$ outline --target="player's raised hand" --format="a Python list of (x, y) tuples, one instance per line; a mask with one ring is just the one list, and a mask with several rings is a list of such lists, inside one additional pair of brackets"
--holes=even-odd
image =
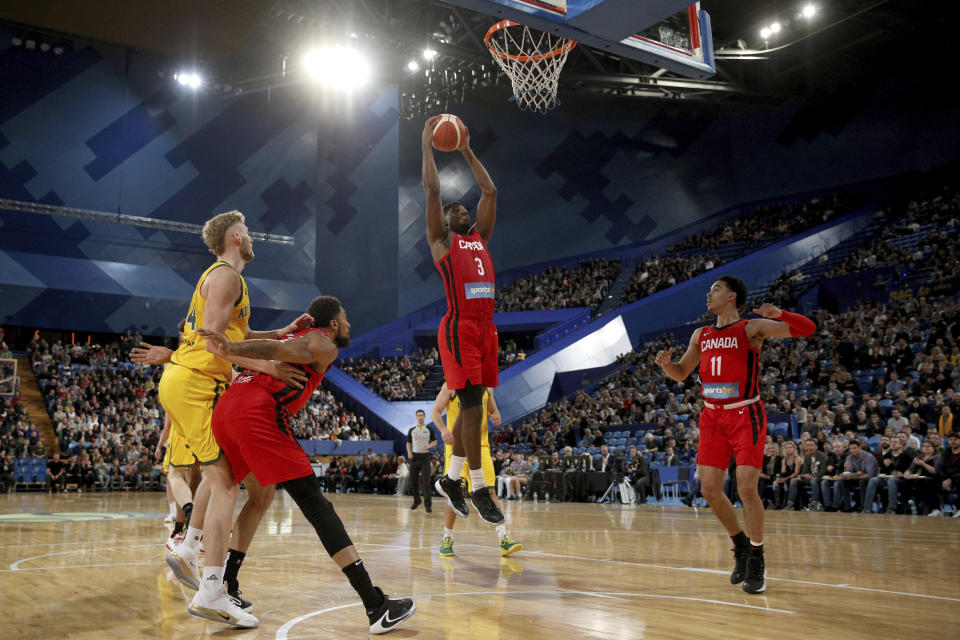
[(229, 353), (229, 347), (232, 343), (223, 333), (214, 331), (204, 328), (197, 329), (197, 333), (209, 342), (213, 344), (217, 351), (222, 355)]
[(776, 306), (770, 303), (763, 303), (758, 309), (754, 309), (752, 312), (768, 319), (775, 319), (780, 317), (782, 313), (782, 310)]
[(470, 138), (469, 129), (465, 125), (461, 131), (460, 143), (456, 149), (462, 153), (469, 149), (469, 142)]
[(664, 368), (672, 362), (673, 348), (665, 350), (661, 350), (656, 354), (655, 363)]
[(425, 149), (431, 147), (433, 140), (433, 132), (437, 121), (439, 120), (440, 116), (432, 116), (425, 121), (424, 129), (422, 133), (422, 143)]
[(296, 320), (291, 323), (284, 329), (283, 334), (284, 335), (297, 332), (312, 327), (314, 323), (313, 317), (307, 313), (302, 313)]
[(158, 365), (170, 362), (171, 356), (173, 352), (167, 348), (150, 344), (145, 342), (141, 342), (139, 347), (134, 347), (130, 353), (130, 360), (135, 363), (154, 365)]

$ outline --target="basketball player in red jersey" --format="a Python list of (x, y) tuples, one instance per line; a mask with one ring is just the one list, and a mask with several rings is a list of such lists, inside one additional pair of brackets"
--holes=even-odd
[(487, 247), (496, 219), (497, 190), (491, 178), (470, 147), (468, 133), (462, 136), (458, 149), (470, 167), (482, 193), (478, 204), (475, 225), (471, 226), (469, 211), (459, 202), (442, 205), (440, 183), (432, 149), (433, 129), (439, 115), (427, 120), (422, 134), (423, 184), (426, 195), (427, 238), (433, 259), (443, 279), (448, 309), (438, 328), (438, 346), (448, 388), (455, 391), (461, 402), (461, 415), (453, 429), (454, 444), (448, 473), (434, 484), (456, 514), (466, 518), (469, 514), (464, 497), (465, 485), (460, 478), (464, 461), (468, 462), (472, 490), (471, 501), (483, 521), (497, 525), (503, 522), (504, 516), (491, 497), (483, 476), (480, 438), (484, 390), (498, 386), (498, 334), (493, 322), (495, 287), (493, 262)]
[[(809, 336), (817, 329), (815, 323), (802, 315), (784, 311), (767, 302), (753, 312), (764, 318), (741, 319), (738, 311), (747, 300), (747, 288), (741, 279), (725, 274), (715, 282), (707, 294), (707, 310), (717, 315), (716, 324), (698, 329), (691, 336), (688, 348), (678, 363), (671, 362), (673, 349), (658, 352), (655, 360), (674, 381), (684, 381), (698, 364), (705, 407), (699, 417), (700, 443), (697, 460), (702, 487), (702, 493), (734, 542), (735, 566), (730, 578), (732, 584), (742, 583), (742, 589), (748, 593), (762, 593), (766, 590), (763, 550), (764, 509), (757, 490), (767, 431), (767, 421), (764, 406), (759, 397), (758, 366), (763, 339)], [(732, 504), (722, 491), (724, 475), (731, 457), (735, 457), (738, 493), (743, 504), (748, 538), (740, 526)]]
[[(246, 368), (221, 397), (214, 410), (212, 424), (214, 435), (229, 464), (216, 467), (211, 475), (211, 495), (206, 515), (207, 558), (222, 558), (240, 482), (251, 472), (262, 487), (279, 484), (287, 491), (316, 531), (329, 555), (340, 567), (364, 604), (372, 633), (377, 634), (392, 630), (416, 611), (411, 599), (390, 599), (372, 582), (336, 511), (323, 495), (309, 460), (289, 426), (290, 418), (302, 409), (324, 377), (341, 349), (349, 344), (349, 323), (339, 300), (330, 296), (321, 296), (312, 301), (308, 311), (315, 327), (289, 333), (279, 340), (263, 339), (232, 342), (220, 332), (198, 329), (199, 333), (224, 356), (241, 356), (286, 362), (298, 367), (307, 378), (302, 387), (290, 385), (267, 375)], [(224, 567), (212, 562), (204, 570), (200, 586), (188, 609), (197, 616), (246, 628), (258, 626), (257, 618), (242, 610), (223, 611), (220, 607)]]

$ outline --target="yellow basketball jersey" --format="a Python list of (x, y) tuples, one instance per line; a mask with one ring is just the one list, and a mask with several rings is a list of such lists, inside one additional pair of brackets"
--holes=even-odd
[[(201, 294), (201, 286), (210, 272), (219, 267), (233, 268), (228, 262), (218, 261), (207, 268), (201, 276), (194, 291), (184, 329), (182, 342), (171, 358), (173, 363), (192, 369), (228, 384), (231, 380), (231, 363), (215, 356), (206, 350), (205, 339), (197, 333), (197, 329), (202, 328), (205, 310), (205, 300)], [(233, 313), (224, 333), (230, 341), (240, 341), (245, 338), (250, 314), (250, 306), (248, 292), (245, 281), (241, 275), (241, 294), (234, 304)]]
[[(448, 430), (452, 430), (460, 411), (460, 400), (458, 395), (454, 394), (447, 406), (446, 413), (446, 424)], [(481, 441), (481, 446), (489, 446), (488, 428), (487, 404), (489, 397), (489, 391), (485, 389), (482, 399)]]

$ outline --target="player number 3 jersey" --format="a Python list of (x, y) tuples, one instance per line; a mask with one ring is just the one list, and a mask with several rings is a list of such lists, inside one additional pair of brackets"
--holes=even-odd
[(756, 397), (759, 393), (758, 376), (759, 351), (750, 344), (745, 331), (747, 320), (743, 320), (722, 328), (711, 326), (704, 327), (699, 338), (700, 361), (699, 370), (702, 386), (702, 397), (711, 404), (722, 405)]
[(475, 230), (468, 235), (453, 235), (450, 251), (435, 264), (443, 277), (448, 308), (448, 313), (463, 314), (492, 318), (495, 304), (495, 278), (493, 262), (481, 235)]

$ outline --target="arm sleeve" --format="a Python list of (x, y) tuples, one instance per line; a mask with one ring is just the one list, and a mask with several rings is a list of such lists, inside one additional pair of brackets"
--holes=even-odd
[(803, 315), (782, 310), (781, 315), (778, 319), (786, 324), (790, 327), (791, 335), (797, 337), (809, 336), (816, 331), (816, 324), (811, 320)]

